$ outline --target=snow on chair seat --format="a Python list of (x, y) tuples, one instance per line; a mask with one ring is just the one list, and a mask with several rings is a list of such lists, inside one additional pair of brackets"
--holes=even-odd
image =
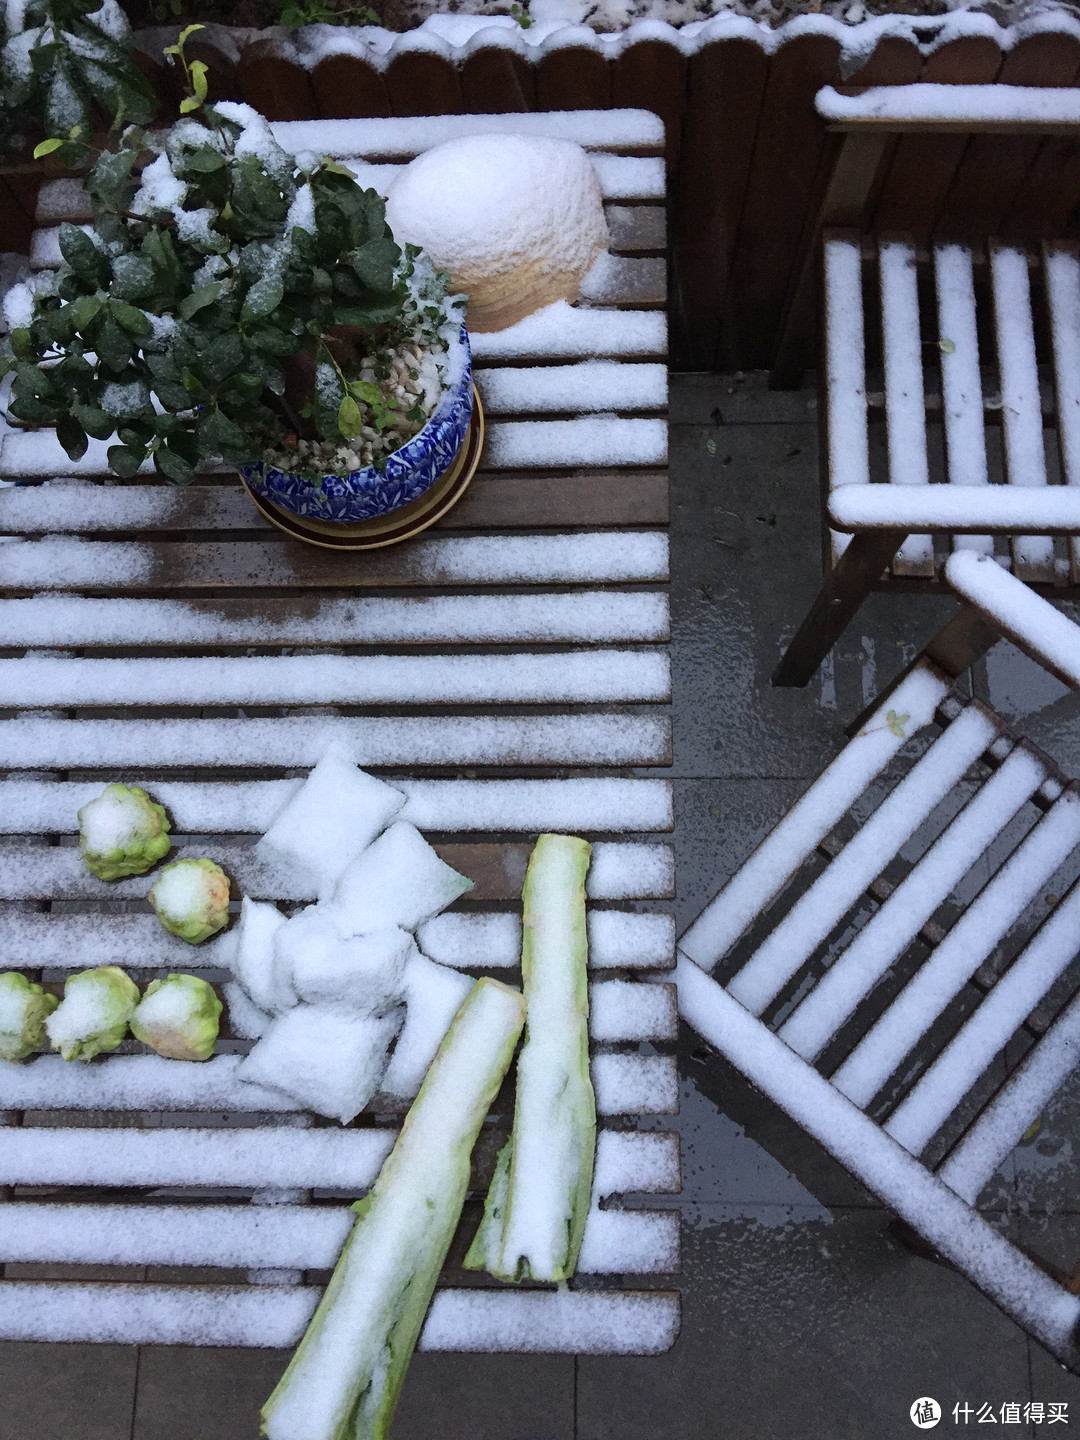
[[(176, 490), (151, 473), (117, 484), (99, 441), (72, 463), (52, 435), (7, 431), (0, 452), (0, 514), (0, 641), (9, 714), (0, 720), (0, 899), (0, 964), (37, 973), (55, 988), (72, 970), (117, 962), (143, 982), (170, 970), (197, 971), (224, 994), (227, 953), (213, 939), (196, 950), (164, 931), (145, 904), (146, 876), (104, 885), (86, 870), (74, 845), (75, 811), (109, 778), (144, 784), (170, 810), (177, 856), (214, 853), (241, 893), (294, 906), (314, 898), (258, 860), (253, 845), (333, 739), (407, 793), (405, 814), (477, 888), (422, 929), (419, 942), (434, 960), (516, 982), (521, 950), (520, 881), (537, 832), (564, 829), (589, 836), (590, 1058), (600, 1117), (596, 1177), (580, 1269), (622, 1289), (563, 1293), (463, 1289), (454, 1269), (445, 1271), (421, 1344), (428, 1349), (662, 1353), (678, 1333), (679, 1297), (635, 1283), (679, 1269), (678, 1213), (642, 1202), (679, 1189), (678, 1136), (635, 1123), (677, 1110), (673, 924), (672, 785), (648, 768), (670, 766), (663, 128), (654, 115), (615, 111), (279, 125), (282, 143), (333, 153), (379, 184), (425, 147), (474, 128), (565, 135), (587, 146), (601, 181), (612, 244), (573, 305), (562, 302), (473, 343), (475, 381), (486, 411), (488, 444), (465, 496), (429, 532), (402, 546), (355, 556), (301, 546), (262, 520), (226, 466), (206, 464), (191, 487)], [(314, 1120), (281, 1094), (242, 1083), (236, 1072), (251, 1044), (226, 1007), (217, 1055), (200, 1066), (165, 1060), (130, 1041), (83, 1067), (44, 1054), (0, 1074), (0, 1146), (0, 1185), (50, 1186), (50, 1193), (0, 1195), (0, 1261), (48, 1278), (0, 1282), (0, 1336), (122, 1343), (292, 1345), (321, 1293), (308, 1275), (331, 1267), (351, 1218), (344, 1206), (368, 1184), (402, 1120), (404, 1102), (382, 1095), (345, 1130)], [(34, 263), (56, 264), (57, 224), (87, 219), (81, 189), (62, 182), (41, 187)], [(131, 1267), (181, 1263), (218, 1269), (218, 1284), (138, 1284)], [(65, 1265), (113, 1266), (112, 1280), (72, 1284)], [(500, 1101), (485, 1134), (510, 1124)], [(477, 1151), (480, 1187), (494, 1156)]]
[(1001, 633), (1080, 689), (1080, 629), (987, 555), (958, 549), (945, 564), (946, 579), (967, 605), (871, 713), (860, 718), (852, 741), (720, 891), (681, 939), (675, 973), (681, 1016), (929, 1243), (1069, 1367), (1080, 1372), (1080, 1301), (1069, 1282), (1013, 1245), (974, 1210), (980, 1192), (1074, 1069), (1080, 1046), (1080, 785), (979, 702), (964, 698), (949, 685)]

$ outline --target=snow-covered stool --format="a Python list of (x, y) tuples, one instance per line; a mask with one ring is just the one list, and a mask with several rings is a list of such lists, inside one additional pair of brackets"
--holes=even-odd
[(1080, 1373), (1078, 1270), (1068, 1277), (1013, 1244), (975, 1208), (983, 1189), (1080, 1062), (1080, 785), (983, 705), (961, 695), (950, 683), (966, 664), (965, 636), (1002, 633), (1075, 688), (1080, 688), (1080, 628), (987, 556), (958, 551), (945, 564), (946, 580), (967, 603), (964, 611), (910, 668), (835, 760), (732, 877), (681, 938), (676, 975), (682, 1017), (821, 1144), (943, 1259), (952, 1264), (1070, 1368)]
[[(102, 443), (73, 464), (50, 435), (7, 432), (0, 450), (0, 497), (0, 693), (0, 790), (0, 963), (55, 983), (72, 970), (116, 962), (142, 981), (176, 970), (227, 979), (214, 939), (196, 950), (163, 931), (144, 901), (151, 877), (98, 882), (75, 849), (76, 810), (109, 779), (145, 785), (171, 815), (178, 855), (218, 854), (238, 894), (293, 904), (315, 896), (277, 890), (253, 847), (333, 738), (407, 794), (402, 811), (477, 888), (422, 929), (424, 952), (446, 965), (513, 978), (520, 956), (520, 890), (531, 842), (542, 830), (581, 833), (594, 843), (588, 882), (592, 1069), (600, 1120), (595, 1192), (576, 1281), (564, 1290), (463, 1284), (453, 1248), (420, 1344), (425, 1349), (656, 1354), (678, 1333), (678, 1296), (656, 1279), (678, 1271), (678, 1215), (621, 1201), (679, 1189), (678, 1137), (637, 1122), (676, 1111), (674, 958), (672, 816), (668, 654), (663, 125), (647, 111), (281, 123), (273, 127), (282, 145), (334, 154), (378, 189), (412, 156), (452, 136), (501, 130), (575, 139), (589, 152), (601, 183), (613, 252), (588, 275), (580, 298), (473, 341), (475, 376), (488, 420), (488, 445), (466, 497), (428, 532), (402, 545), (358, 556), (304, 546), (263, 522), (233, 476), (206, 471), (188, 489), (107, 476)], [(197, 1065), (143, 1053), (134, 1041), (84, 1067), (43, 1055), (0, 1072), (0, 1338), (288, 1347), (302, 1334), (351, 1221), (346, 1206), (373, 1182), (404, 1111), (383, 1101), (345, 1128), (316, 1118), (235, 1075), (251, 1042), (227, 1027), (213, 1059)], [(41, 188), (33, 264), (57, 264), (57, 223), (87, 219), (79, 187), (60, 181)], [(476, 1222), (506, 1107), (485, 1128), (465, 1224)], [(187, 1284), (153, 1275), (161, 1267), (195, 1267)], [(83, 1283), (69, 1267), (114, 1267)]]
[[(999, 86), (914, 85), (872, 89), (850, 98), (825, 88), (817, 96), (818, 113), (844, 138), (816, 229), (818, 238), (794, 294), (774, 381), (791, 378), (816, 270), (823, 260), (823, 343), (819, 383), (825, 530), (825, 583), (772, 677), (777, 685), (805, 685), (872, 589), (943, 590), (942, 567), (951, 550), (995, 554), (1022, 579), (1054, 594), (1080, 585), (1080, 316), (1080, 248), (1050, 227), (1065, 220), (1045, 193), (1045, 148), (1075, 140), (1073, 158), (1058, 153), (1058, 192), (1080, 157), (1080, 91)], [(1012, 169), (996, 178), (994, 221), (1020, 240), (981, 233), (955, 193), (980, 156), (988, 186), (996, 152), (979, 151), (966, 173), (952, 160), (953, 188), (934, 200), (920, 197), (924, 218), (915, 236), (895, 229), (902, 197), (893, 194), (885, 212), (892, 225), (881, 231), (878, 180), (891, 156), (894, 170), (905, 155), (896, 148), (928, 133), (954, 144), (990, 145), (987, 135), (1019, 138), (1027, 150), (1005, 152)], [(1024, 182), (1043, 204), (1024, 214)], [(940, 175), (925, 177), (931, 197)]]

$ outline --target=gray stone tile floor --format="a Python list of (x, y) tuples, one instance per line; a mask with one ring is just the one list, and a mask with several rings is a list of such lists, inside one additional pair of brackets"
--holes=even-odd
[[(917, 1396), (933, 1395), (945, 1410), (939, 1433), (960, 1433), (990, 1406), (1002, 1434), (1032, 1434), (1036, 1426), (1001, 1419), (1003, 1404), (1066, 1402), (1069, 1423), (1080, 1426), (1080, 1384), (958, 1275), (911, 1253), (890, 1234), (888, 1213), (797, 1127), (684, 1028), (679, 1044), (684, 1148), (682, 1332), (672, 1351), (659, 1358), (417, 1356), (411, 1366), (392, 1440), (850, 1440), (891, 1440), (917, 1433), (908, 1412)], [(674, 767), (680, 929), (843, 744), (843, 726), (931, 635), (955, 607), (944, 598), (873, 597), (806, 690), (773, 690), (769, 673), (820, 582), (816, 417), (812, 390), (769, 395), (760, 376), (685, 375), (672, 378)], [(276, 1352), (7, 1344), (0, 1347), (0, 1440), (254, 1440), (258, 1409), (288, 1357)], [(1066, 1270), (1080, 1260), (1076, 1164), (1080, 1156), (1080, 1080), (1054, 1101), (1034, 1142), (1015, 1151), (983, 1196), (983, 1208), (1020, 1239)], [(1000, 646), (972, 676), (974, 687), (1075, 773), (1080, 773), (1080, 703), (1014, 651)]]

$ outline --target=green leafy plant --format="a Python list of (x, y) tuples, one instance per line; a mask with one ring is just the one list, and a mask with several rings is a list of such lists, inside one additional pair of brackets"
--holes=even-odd
[[(182, 55), (188, 27), (175, 49), (193, 88), (189, 111), (157, 142), (130, 125), (115, 146), (100, 153), (85, 182), (93, 213), (92, 227), (60, 226), (61, 265), (16, 299), (20, 320), (0, 347), (0, 375), (14, 370), (8, 419), (25, 428), (52, 426), (72, 460), (85, 454), (89, 438), (119, 440), (108, 448), (108, 464), (118, 476), (133, 476), (148, 458), (168, 480), (187, 484), (203, 456), (243, 464), (298, 440), (341, 444), (357, 433), (358, 421), (376, 432), (390, 423), (394, 406), (349, 349), (363, 341), (366, 352), (408, 341), (442, 349), (441, 334), (465, 297), (448, 298), (448, 283), (414, 247), (398, 248), (385, 221), (384, 201), (343, 166), (323, 157), (302, 168), (274, 141), (266, 122), (246, 105), (205, 105), (205, 70)], [(157, 155), (139, 172), (148, 145)]]
[(382, 22), (379, 14), (368, 5), (353, 5), (345, 2), (332, 7), (323, 0), (277, 0), (277, 24), (287, 27), (298, 27), (314, 23), (336, 24), (346, 26), (379, 26)]
[(103, 120), (117, 131), (126, 123), (147, 124), (157, 112), (158, 102), (148, 82), (131, 58), (132, 40), (127, 18), (114, 0), (28, 0), (21, 5), (16, 1), (7, 5), (3, 21), (3, 48), (0, 54), (0, 156), (9, 156), (23, 145), (35, 124), (45, 130), (47, 138), (34, 149), (36, 157), (58, 152), (60, 159), (74, 165), (86, 158), (85, 137)]
[(533, 20), (528, 9), (528, 0), (525, 0), (525, 4), (520, 4), (515, 0), (510, 7), (510, 14), (517, 22), (521, 29), (527, 29), (532, 26)]

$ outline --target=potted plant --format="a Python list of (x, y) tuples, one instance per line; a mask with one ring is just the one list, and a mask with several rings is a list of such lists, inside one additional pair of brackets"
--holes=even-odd
[(194, 87), (184, 115), (159, 139), (128, 126), (115, 148), (101, 152), (86, 179), (94, 223), (60, 227), (61, 268), (13, 290), (5, 303), (11, 329), (0, 369), (14, 371), (8, 418), (21, 427), (52, 427), (72, 460), (85, 454), (89, 438), (118, 441), (107, 450), (109, 468), (122, 477), (134, 476), (147, 460), (169, 481), (188, 483), (202, 458), (219, 457), (238, 466), (258, 494), (298, 514), (330, 521), (360, 521), (410, 502), (447, 470), (468, 431), (472, 402), (469, 342), (460, 317), (466, 297), (448, 295), (448, 282), (415, 247), (398, 247), (385, 221), (383, 200), (335, 161), (306, 154), (294, 158), (277, 145), (266, 122), (247, 106), (227, 102), (204, 108), (205, 74), (183, 63), (183, 41), (176, 49)]

